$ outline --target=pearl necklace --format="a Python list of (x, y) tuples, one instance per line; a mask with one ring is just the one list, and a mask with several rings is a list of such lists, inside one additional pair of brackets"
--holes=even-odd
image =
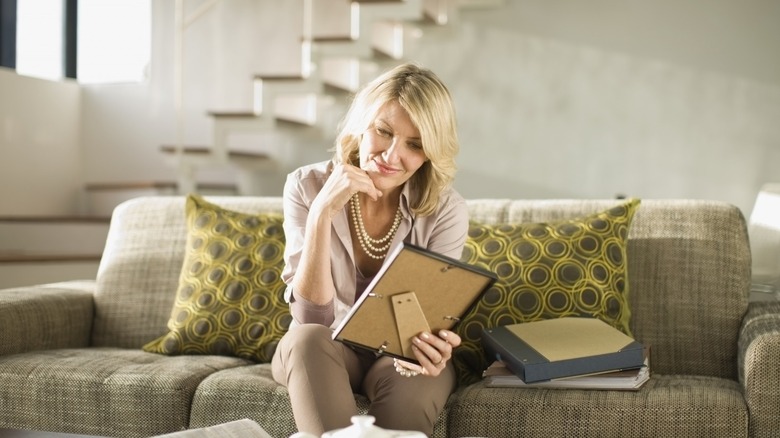
[(379, 239), (375, 239), (370, 236), (365, 229), (361, 214), (359, 198), (357, 192), (350, 200), (352, 212), (352, 217), (359, 243), (365, 254), (374, 259), (380, 260), (385, 257), (400, 223), (401, 217), (400, 202), (396, 211), (394, 219), (390, 229), (386, 235)]

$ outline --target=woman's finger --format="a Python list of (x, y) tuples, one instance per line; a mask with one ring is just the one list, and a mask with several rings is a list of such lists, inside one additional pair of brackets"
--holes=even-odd
[[(445, 339), (439, 336), (434, 336), (426, 332), (424, 332), (413, 338), (413, 347), (416, 357), (424, 370), (424, 374), (437, 376), (446, 365), (447, 361), (452, 357), (452, 345)], [(452, 338), (459, 344), (459, 339)]]
[(459, 335), (454, 332), (447, 330), (442, 329), (438, 332), (438, 336), (446, 342), (453, 348), (454, 348), (460, 345), (462, 341)]
[(359, 192), (365, 193), (375, 201), (382, 193), (375, 187), (373, 182), (365, 171), (353, 165), (345, 164), (337, 167), (332, 176), (335, 181), (335, 185), (334, 190), (343, 193), (346, 199), (343, 201), (346, 203), (350, 197)]

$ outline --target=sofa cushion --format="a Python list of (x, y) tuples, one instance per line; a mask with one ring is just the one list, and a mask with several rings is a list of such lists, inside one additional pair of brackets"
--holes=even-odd
[[(243, 418), (248, 418), (256, 422), (273, 437), (289, 437), (297, 431), (287, 389), (272, 378), (271, 364), (257, 364), (218, 371), (206, 378), (199, 386), (193, 399), (190, 428), (201, 428)], [(442, 438), (453, 436), (447, 432), (448, 419), (446, 414), (449, 401), (436, 422), (431, 438)], [(364, 415), (369, 414), (370, 403), (365, 396), (356, 394), (355, 399), (359, 414)]]
[(252, 363), (244, 359), (218, 356), (182, 356), (172, 357), (142, 352), (138, 349), (96, 348), (80, 348), (39, 351), (13, 355), (0, 356), (0, 428), (21, 428), (105, 436), (148, 436), (180, 430), (188, 426), (192, 398), (200, 382), (213, 372)]
[[(297, 432), (287, 389), (273, 379), (270, 364), (258, 364), (218, 372), (211, 375), (199, 385), (192, 402), (191, 428), (198, 428), (218, 424), (240, 418), (248, 418), (254, 420), (270, 434), (276, 437), (288, 437)], [(369, 405), (365, 397), (357, 396), (356, 400), (360, 413), (366, 413)], [(267, 415), (272, 412), (272, 416)]]
[(497, 326), (567, 316), (581, 316), (596, 317), (630, 335), (629, 321), (627, 261), (626, 250), (629, 227), (640, 200), (633, 199), (603, 211), (574, 219), (537, 223), (506, 223), (494, 225), (472, 222), (461, 260), (495, 272), (499, 278), (458, 325), (457, 330), (463, 341), (461, 347), (455, 351), (455, 362), (461, 383), (466, 384), (475, 381), (489, 364), (481, 345), (483, 329)]
[(283, 216), (275, 213), (252, 215), (229, 210), (208, 202), (196, 195), (189, 195), (186, 204), (186, 212), (188, 233), (185, 259), (180, 273), (176, 300), (168, 324), (169, 332), (144, 346), (145, 351), (167, 354), (213, 354), (237, 356), (262, 362), (270, 362), (278, 342), (292, 321), (289, 310), (283, 296), (285, 285), (281, 279), (284, 247)]
[(730, 379), (684, 375), (654, 375), (639, 391), (570, 390), (529, 388), (492, 388), (480, 383), (463, 388), (454, 394), (449, 405), (449, 434), (454, 437), (478, 436), (493, 437), (560, 437), (571, 436), (613, 438), (638, 437), (748, 437), (748, 409), (739, 383)]

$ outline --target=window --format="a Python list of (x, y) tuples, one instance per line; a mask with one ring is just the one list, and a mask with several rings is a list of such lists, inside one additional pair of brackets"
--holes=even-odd
[(78, 0), (78, 61), (77, 66), (79, 83), (139, 82), (144, 80), (151, 56), (151, 0)]
[(63, 70), (64, 62), (64, 4), (63, 0), (17, 0), (16, 55), (16, 71), (21, 74), (49, 79), (60, 79), (65, 75)]
[[(2, 45), (2, 65), (15, 66), (18, 73), (26, 75), (56, 80), (66, 77), (77, 77), (81, 83), (138, 82), (144, 80), (151, 56), (151, 0), (12, 0), (8, 4), (16, 4), (16, 10), (2, 11), (3, 24), (2, 43), (15, 39), (15, 54)], [(6, 23), (6, 19), (15, 20), (15, 29)]]

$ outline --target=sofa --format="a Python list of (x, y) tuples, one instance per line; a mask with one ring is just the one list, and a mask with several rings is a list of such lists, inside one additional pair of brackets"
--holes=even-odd
[[(115, 208), (97, 278), (0, 290), (0, 428), (40, 430), (112, 437), (144, 437), (216, 425), (246, 418), (255, 421), (273, 437), (288, 437), (296, 432), (287, 390), (272, 379), (268, 358), (289, 320), (283, 309), (267, 322), (275, 327), (250, 337), (263, 340), (263, 354), (227, 349), (197, 351), (160, 341), (171, 337), (185, 289), (183, 282), (192, 270), (190, 249), (204, 243), (193, 237), (189, 198), (182, 196), (132, 198)], [(749, 302), (751, 257), (745, 219), (737, 207), (716, 201), (644, 199), (615, 235), (600, 243), (615, 244), (612, 255), (624, 264), (616, 283), (624, 303), (606, 305), (607, 314), (619, 307), (616, 317), (636, 340), (651, 348), (651, 378), (639, 391), (614, 391), (523, 388), (489, 388), (473, 374), (491, 358), (464, 357), (459, 371), (477, 367), (450, 398), (434, 429), (433, 437), (516, 437), (520, 436), (643, 437), (653, 436), (742, 437), (780, 436), (780, 302)], [(473, 226), (501, 231), (504, 224), (560, 224), (619, 208), (625, 200), (534, 200), (478, 199), (467, 201)], [(206, 197), (209, 204), (245, 216), (282, 213), (280, 197)], [(498, 323), (522, 320), (523, 297), (512, 295), (506, 300)], [(499, 287), (514, 272), (507, 262), (517, 249), (498, 248)], [(274, 299), (257, 308), (279, 307), (279, 283), (270, 268), (256, 280), (276, 282), (269, 290)], [(492, 320), (473, 317), (462, 322), (465, 335)], [(278, 265), (278, 248), (265, 247), (257, 252), (270, 252)], [(369, 407), (366, 398), (355, 395), (362, 413)], [(464, 252), (464, 259), (475, 260), (474, 245)], [(479, 352), (473, 341), (465, 353)], [(587, 268), (601, 273), (602, 264)], [(594, 242), (576, 241), (584, 248)], [(470, 232), (470, 242), (480, 237)], [(219, 257), (224, 247), (210, 255)]]

